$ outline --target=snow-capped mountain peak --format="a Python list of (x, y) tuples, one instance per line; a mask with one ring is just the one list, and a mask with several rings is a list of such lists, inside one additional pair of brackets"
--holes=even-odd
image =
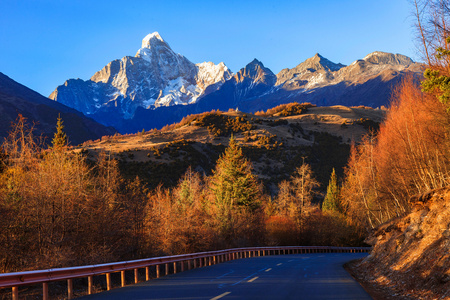
[(180, 54), (174, 52), (158, 32), (153, 32), (144, 37), (141, 47), (137, 52), (135, 57), (129, 56), (112, 61), (101, 70), (97, 72), (87, 81), (68, 80), (65, 85), (60, 86), (52, 93), (51, 98), (75, 108), (90, 116), (115, 111), (121, 118), (128, 119), (132, 118), (137, 108), (150, 109), (161, 106), (181, 105), (194, 103), (200, 97), (207, 93), (215, 90), (233, 75), (223, 63), (216, 65), (210, 62), (196, 65)]
[(414, 61), (410, 58), (404, 55), (388, 53), (380, 51), (376, 51), (367, 55), (362, 59), (366, 62), (368, 62), (374, 64), (384, 64), (399, 65), (407, 67), (408, 66), (414, 63)]
[(161, 42), (165, 43), (165, 42), (158, 32), (154, 32), (152, 33), (147, 35), (142, 41), (142, 48), (150, 48), (151, 46), (151, 41), (152, 39), (156, 39), (160, 41)]
[(171, 61), (186, 60), (184, 56), (175, 53), (171, 48), (167, 42), (165, 42), (158, 32), (154, 32), (147, 35), (142, 41), (141, 48), (137, 52), (135, 56), (142, 58), (150, 62), (153, 60), (169, 60)]
[(213, 84), (220, 83), (224, 82), (232, 77), (232, 73), (231, 72), (226, 65), (222, 62), (216, 65), (212, 62), (204, 62), (202, 63), (196, 64), (198, 71), (196, 77), (197, 84), (203, 91), (207, 87)]

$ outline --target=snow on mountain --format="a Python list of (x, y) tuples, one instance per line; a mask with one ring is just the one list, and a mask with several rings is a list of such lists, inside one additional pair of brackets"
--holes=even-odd
[(86, 81), (79, 79), (70, 79), (55, 89), (50, 98), (80, 111), (105, 125), (113, 126), (125, 133), (133, 132), (137, 130), (159, 128), (169, 123), (177, 122), (188, 114), (205, 112), (214, 109), (226, 110), (238, 107), (244, 111), (251, 112), (268, 109), (279, 104), (296, 101), (301, 102), (309, 102), (319, 105), (365, 105), (375, 107), (388, 104), (393, 86), (407, 73), (421, 74), (421, 66), (405, 56), (377, 51), (347, 66), (333, 62), (317, 53), (291, 69), (286, 68), (275, 74), (256, 59), (234, 74), (222, 63), (216, 64), (209, 62), (194, 64), (182, 55), (174, 52), (159, 33), (155, 32), (146, 36), (135, 56), (128, 56), (112, 61)]
[(211, 62), (206, 62), (196, 65), (180, 54), (174, 52), (166, 41), (162, 38), (157, 31), (144, 37), (140, 48), (134, 57), (127, 56), (109, 63), (101, 70), (97, 72), (88, 81), (68, 79), (64, 85), (58, 86), (50, 96), (50, 98), (81, 111), (87, 115), (106, 113), (113, 110), (126, 120), (132, 118), (137, 108), (153, 109), (160, 106), (183, 105), (194, 103), (203, 95), (208, 87), (213, 86), (208, 90), (215, 90), (231, 77), (231, 73), (224, 63), (215, 64)]
[(196, 77), (197, 85), (203, 90), (205, 90), (207, 86), (217, 83), (221, 82), (222, 83), (231, 78), (232, 74), (230, 70), (226, 67), (224, 63), (222, 62), (217, 65), (211, 62), (204, 62), (195, 65), (198, 67), (198, 72)]

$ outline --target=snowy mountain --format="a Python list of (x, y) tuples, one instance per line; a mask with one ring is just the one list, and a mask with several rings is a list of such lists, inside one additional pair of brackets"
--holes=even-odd
[[(133, 117), (135, 112), (138, 107), (149, 109), (164, 106), (192, 104), (202, 95), (215, 90), (222, 84), (231, 77), (231, 71), (222, 63), (216, 65), (210, 62), (201, 63), (196, 65), (180, 54), (175, 53), (156, 31), (146, 36), (142, 41), (142, 45), (134, 57), (126, 56), (119, 60), (114, 60), (92, 76), (90, 80), (70, 79), (56, 89), (49, 97), (55, 101), (63, 103), (97, 119), (102, 115), (113, 113), (118, 118), (129, 119)], [(101, 117), (100, 121), (114, 126), (114, 122), (110, 123)]]
[(376, 107), (389, 104), (393, 86), (398, 83), (408, 72), (421, 77), (422, 67), (404, 55), (381, 52), (374, 52), (348, 66), (330, 61), (318, 53), (291, 69), (286, 68), (275, 74), (256, 59), (234, 74), (222, 62), (216, 65), (211, 62), (195, 64), (180, 54), (175, 53), (159, 34), (155, 32), (146, 36), (142, 41), (142, 45), (134, 57), (128, 56), (111, 62), (92, 76), (90, 80), (70, 79), (60, 86), (51, 94), (50, 98), (74, 108), (103, 124), (113, 126), (123, 133), (131, 133), (145, 129), (160, 128), (164, 125), (179, 121), (188, 114), (199, 113), (215, 109), (226, 110), (237, 107), (243, 111), (252, 112), (263, 110), (288, 102), (310, 102), (321, 106), (338, 105), (356, 106), (361, 105)]
[[(373, 107), (388, 106), (393, 88), (406, 74), (413, 74), (420, 77), (422, 73), (422, 65), (415, 63), (408, 57), (398, 54), (392, 54), (378, 51), (367, 55), (364, 59), (355, 61), (349, 66), (334, 63), (318, 54), (308, 59), (291, 69), (282, 69), (272, 81), (268, 82), (263, 89), (254, 85), (239, 86), (231, 93), (227, 82), (217, 91), (203, 97), (196, 105), (201, 107), (205, 101), (215, 102), (228, 101), (229, 107), (239, 107), (242, 111), (251, 112), (268, 109), (280, 104), (292, 102), (309, 102), (321, 106), (341, 105), (354, 106), (364, 105)], [(269, 69), (265, 68), (266, 72), (273, 74)]]

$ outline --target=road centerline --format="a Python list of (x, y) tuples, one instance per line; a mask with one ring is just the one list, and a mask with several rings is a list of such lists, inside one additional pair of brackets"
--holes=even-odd
[(249, 280), (248, 281), (248, 282), (252, 282), (259, 278), (258, 276), (257, 276), (253, 278)]
[(210, 299), (211, 300), (217, 300), (226, 296), (232, 292), (226, 292), (224, 293), (223, 293), (215, 297)]
[(242, 279), (238, 281), (231, 285), (233, 286), (238, 284), (242, 282), (247, 280), (258, 273), (257, 271), (256, 273), (254, 273), (250, 275), (245, 278)]

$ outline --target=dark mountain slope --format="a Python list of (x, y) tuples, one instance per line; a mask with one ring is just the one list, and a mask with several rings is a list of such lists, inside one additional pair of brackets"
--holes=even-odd
[(21, 114), (31, 122), (35, 122), (36, 135), (44, 134), (49, 144), (56, 128), (56, 123), (59, 113), (64, 122), (65, 128), (70, 144), (79, 144), (87, 140), (97, 139), (105, 135), (112, 135), (117, 131), (113, 128), (104, 126), (85, 116), (81, 113), (64, 105), (51, 100), (15, 81), (0, 72), (0, 139), (6, 137), (11, 127), (11, 123), (17, 119), (18, 114)]

